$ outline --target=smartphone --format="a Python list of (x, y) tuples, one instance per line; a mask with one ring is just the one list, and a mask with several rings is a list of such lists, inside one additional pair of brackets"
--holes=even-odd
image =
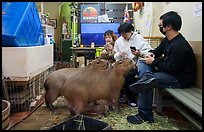
[(135, 50), (136, 52), (136, 47), (134, 47), (130, 46), (131, 51), (132, 50)]

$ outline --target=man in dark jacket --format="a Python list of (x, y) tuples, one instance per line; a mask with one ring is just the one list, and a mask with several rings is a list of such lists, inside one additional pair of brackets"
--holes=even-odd
[(181, 18), (175, 11), (171, 11), (164, 14), (160, 17), (160, 21), (159, 25), (160, 32), (166, 36), (162, 41), (160, 45), (154, 50), (150, 50), (143, 60), (139, 61), (138, 66), (139, 80), (131, 85), (129, 86), (130, 90), (134, 93), (138, 93), (138, 115), (128, 116), (127, 118), (128, 122), (135, 124), (139, 124), (145, 122), (143, 121), (147, 121), (150, 123), (154, 122), (154, 119), (152, 109), (153, 92), (153, 88), (157, 87), (174, 88), (181, 88), (193, 86), (195, 82), (196, 78), (196, 73), (197, 73), (195, 56), (193, 51), (187, 40), (184, 38), (180, 32), (178, 32), (181, 28), (182, 22)]

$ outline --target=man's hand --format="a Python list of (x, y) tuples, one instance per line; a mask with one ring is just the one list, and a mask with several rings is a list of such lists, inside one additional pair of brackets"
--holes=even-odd
[(145, 55), (148, 56), (155, 57), (155, 55), (153, 53), (149, 52)]
[(152, 64), (152, 63), (154, 60), (154, 54), (152, 53), (150, 53), (146, 55), (145, 56), (144, 60), (146, 64)]

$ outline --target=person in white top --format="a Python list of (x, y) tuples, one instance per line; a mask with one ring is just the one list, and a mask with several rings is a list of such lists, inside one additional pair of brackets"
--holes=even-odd
[[(114, 57), (116, 61), (126, 58), (129, 58), (134, 60), (135, 62), (136, 65), (137, 63), (138, 57), (141, 56), (141, 57), (148, 53), (149, 50), (154, 49), (150, 46), (149, 42), (144, 39), (141, 35), (136, 32), (134, 32), (134, 26), (130, 23), (123, 23), (125, 24), (121, 24), (118, 29), (118, 33), (121, 35), (115, 42), (114, 49), (114, 53), (115, 51)], [(134, 69), (130, 70), (126, 77), (124, 85), (124, 91), (121, 91), (121, 97), (119, 101), (123, 102), (127, 102), (122, 100), (127, 97), (124, 97), (124, 93), (127, 96), (128, 102), (130, 105), (131, 106), (136, 106), (136, 95), (129, 90), (129, 86), (134, 83), (137, 79), (135, 76), (138, 75), (136, 66)]]
[[(119, 34), (121, 35), (116, 41), (114, 47), (115, 52), (116, 52), (114, 56), (115, 60), (120, 60), (124, 58), (130, 58), (132, 59), (139, 56), (142, 56), (148, 53), (149, 50), (154, 49), (150, 46), (149, 42), (144, 39), (141, 35), (136, 32), (134, 32), (134, 26), (130, 23), (125, 23), (121, 25), (120, 26), (118, 29)], [(132, 52), (130, 47), (134, 47), (136, 48), (135, 52), (133, 49)]]

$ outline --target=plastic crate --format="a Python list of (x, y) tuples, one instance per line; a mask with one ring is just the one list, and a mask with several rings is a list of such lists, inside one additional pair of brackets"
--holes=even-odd
[(73, 117), (49, 129), (50, 130), (112, 130), (112, 127), (108, 124), (104, 122), (100, 121), (96, 119), (94, 119), (84, 115), (77, 115)]
[(36, 46), (43, 45), (44, 43), (44, 35), (39, 15), (35, 2), (2, 2), (2, 46), (5, 47), (23, 47)]

